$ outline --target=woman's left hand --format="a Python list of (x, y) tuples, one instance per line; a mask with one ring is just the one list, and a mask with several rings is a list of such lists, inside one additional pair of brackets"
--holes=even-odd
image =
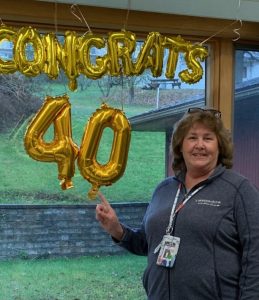
[(103, 194), (102, 194), (99, 190), (98, 195), (101, 201), (101, 203), (96, 205), (96, 218), (107, 233), (109, 233), (111, 236), (120, 241), (122, 239), (124, 231), (122, 226), (120, 223), (115, 211), (114, 210), (110, 205), (109, 203)]

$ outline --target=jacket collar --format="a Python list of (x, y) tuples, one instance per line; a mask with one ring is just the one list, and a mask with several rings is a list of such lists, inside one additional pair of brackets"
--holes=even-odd
[[(202, 184), (211, 182), (212, 181), (219, 176), (225, 171), (226, 167), (221, 164), (219, 164), (214, 170), (212, 174), (205, 180), (201, 182), (196, 186), (198, 186)], [(181, 171), (175, 176), (176, 180), (184, 184), (185, 180), (186, 171)]]

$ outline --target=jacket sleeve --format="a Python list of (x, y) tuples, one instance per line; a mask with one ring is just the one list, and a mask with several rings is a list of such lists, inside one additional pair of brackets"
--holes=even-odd
[(115, 240), (117, 239), (112, 238), (115, 243), (120, 246), (132, 253), (138, 255), (146, 256), (148, 251), (148, 246), (146, 238), (145, 229), (145, 221), (147, 213), (147, 210), (139, 228), (134, 228), (122, 223), (121, 224), (123, 228), (124, 232), (123, 237), (121, 241)]
[(124, 234), (122, 240), (118, 242), (117, 240), (117, 244), (132, 253), (138, 255), (146, 256), (148, 248), (144, 228), (142, 225), (140, 228), (132, 228), (126, 225), (122, 224), (124, 230)]
[(259, 300), (259, 191), (246, 180), (244, 180), (239, 189), (239, 194), (237, 203), (236, 212), (237, 227), (242, 248), (241, 267), (240, 282), (239, 280), (240, 289), (239, 300)]

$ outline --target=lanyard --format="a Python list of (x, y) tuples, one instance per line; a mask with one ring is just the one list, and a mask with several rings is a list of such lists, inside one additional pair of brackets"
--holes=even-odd
[(176, 215), (193, 196), (204, 187), (204, 185), (199, 187), (190, 194), (176, 207), (177, 201), (178, 201), (181, 189), (181, 182), (178, 187), (178, 188), (173, 204), (172, 208), (169, 222), (168, 226), (166, 230), (166, 234), (171, 234), (173, 231), (173, 222)]

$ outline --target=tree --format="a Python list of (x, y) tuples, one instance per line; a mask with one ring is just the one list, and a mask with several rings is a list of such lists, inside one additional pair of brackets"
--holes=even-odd
[(0, 132), (6, 132), (12, 130), (20, 124), (39, 109), (41, 103), (40, 99), (33, 95), (33, 90), (35, 89), (35, 85), (30, 77), (26, 77), (18, 73), (13, 74), (5, 75), (0, 74), (0, 103), (1, 107), (0, 114)]

